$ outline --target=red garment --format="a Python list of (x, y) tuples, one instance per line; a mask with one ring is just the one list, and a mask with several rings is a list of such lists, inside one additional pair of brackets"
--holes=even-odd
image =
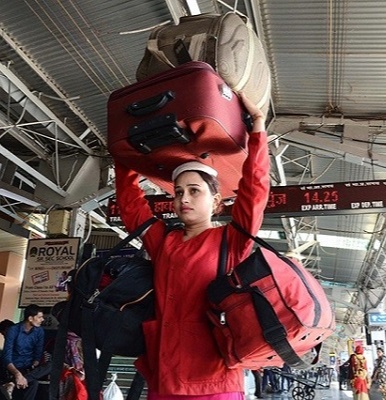
[(362, 346), (361, 345), (357, 345), (355, 349), (355, 353), (358, 354), (363, 354), (364, 352), (364, 350)]
[(364, 393), (368, 393), (368, 379), (367, 362), (362, 353), (358, 352), (357, 354), (352, 354), (349, 359), (350, 363), (350, 374), (353, 391), (357, 394)]
[(76, 372), (73, 368), (68, 369), (63, 369), (60, 380), (60, 391), (59, 400), (87, 400), (88, 398), (87, 390), (84, 381), (79, 378)]
[[(231, 370), (226, 367), (218, 351), (212, 335), (206, 312), (208, 305), (206, 298), (206, 287), (216, 276), (221, 238), (224, 227), (211, 228), (188, 240), (183, 242), (184, 231), (172, 231), (166, 235), (164, 221), (158, 221), (149, 228), (144, 237), (144, 244), (153, 262), (155, 273), (156, 319), (143, 324), (147, 352), (145, 356), (140, 357), (136, 364), (139, 370), (144, 376), (150, 389), (161, 395), (203, 395), (230, 392), (244, 392), (244, 380), (242, 370)], [(252, 133), (249, 139), (249, 154), (243, 166), (243, 176), (239, 184), (238, 195), (232, 210), (232, 219), (252, 234), (256, 234), (261, 225), (269, 191), (269, 160), (266, 133)], [(116, 164), (116, 184), (117, 198), (122, 218), (128, 231), (132, 232), (139, 225), (152, 216), (151, 210), (138, 183), (138, 174)], [(234, 266), (249, 255), (254, 243), (229, 225), (228, 234), (228, 268)]]

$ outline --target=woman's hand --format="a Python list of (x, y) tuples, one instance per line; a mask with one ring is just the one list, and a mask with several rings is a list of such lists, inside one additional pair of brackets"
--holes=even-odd
[(239, 95), (246, 109), (251, 116), (253, 125), (252, 126), (252, 131), (255, 132), (265, 131), (265, 120), (266, 118), (264, 114), (243, 92), (240, 92)]

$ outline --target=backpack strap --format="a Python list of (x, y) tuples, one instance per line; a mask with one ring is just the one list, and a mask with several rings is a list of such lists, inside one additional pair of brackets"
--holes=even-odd
[(127, 394), (126, 400), (139, 400), (145, 384), (145, 380), (141, 374), (137, 371), (136, 371), (129, 390)]
[[(292, 367), (301, 368), (308, 368), (311, 366), (302, 360), (293, 349), (286, 337), (287, 333), (285, 328), (279, 320), (273, 307), (269, 301), (259, 289), (255, 287), (250, 289), (256, 316), (258, 317), (263, 333), (265, 339), (280, 357), (286, 363)], [(220, 252), (219, 263), (217, 272), (217, 276), (223, 276), (226, 272), (227, 257), (228, 255), (226, 234), (227, 230), (225, 227), (222, 237), (220, 248)], [(284, 257), (275, 249), (263, 240), (250, 234), (239, 225), (233, 221), (229, 223), (236, 229), (241, 232), (261, 246), (271, 251), (280, 258)], [(321, 344), (315, 347), (317, 354), (311, 365), (317, 362), (321, 348)], [(290, 260), (286, 258), (290, 263)]]
[(151, 217), (150, 219), (146, 221), (138, 227), (129, 235), (110, 250), (103, 258), (103, 260), (105, 260), (119, 252), (122, 248), (123, 248), (130, 242), (134, 239), (139, 236), (149, 227), (158, 220), (156, 217)]

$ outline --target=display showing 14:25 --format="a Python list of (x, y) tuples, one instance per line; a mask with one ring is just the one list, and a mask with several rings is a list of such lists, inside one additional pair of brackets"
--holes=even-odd
[(339, 199), (338, 192), (337, 190), (330, 191), (324, 190), (326, 191), (317, 191), (307, 192), (303, 194), (304, 199), (307, 204), (329, 203), (337, 203)]

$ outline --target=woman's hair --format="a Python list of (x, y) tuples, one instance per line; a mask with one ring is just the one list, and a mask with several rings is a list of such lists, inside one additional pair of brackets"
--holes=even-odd
[(384, 353), (384, 349), (379, 347), (375, 350), (380, 351), (383, 353)]
[[(213, 196), (219, 193), (219, 183), (216, 177), (213, 176), (207, 173), (200, 171), (194, 171), (197, 172), (201, 177), (208, 185), (210, 192)], [(213, 213), (215, 215), (217, 215), (221, 213), (223, 206), (221, 202), (217, 206)]]
[(219, 183), (216, 177), (213, 176), (205, 172), (196, 170), (198, 171), (194, 171), (192, 172), (197, 172), (206, 183), (208, 184), (211, 194), (214, 195), (218, 193), (219, 193)]

